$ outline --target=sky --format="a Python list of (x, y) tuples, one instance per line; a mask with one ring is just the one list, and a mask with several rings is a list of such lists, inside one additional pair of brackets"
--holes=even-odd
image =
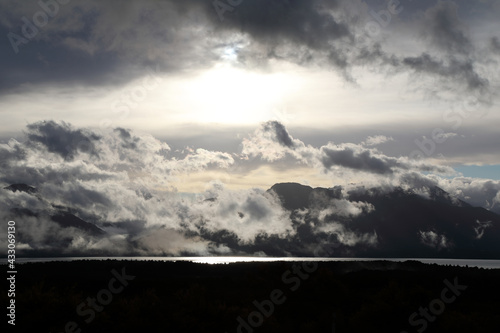
[[(324, 187), (361, 185), (417, 187), (430, 182), (473, 204), (494, 210), (500, 203), (500, 114), (499, 110), (500, 0), (393, 0), (311, 0), (201, 0), (91, 1), (63, 0), (19, 1), (0, 1), (0, 181), (5, 186), (16, 182), (35, 186), (58, 203), (104, 215), (111, 221), (136, 219), (155, 226), (161, 212), (133, 201), (139, 192), (153, 193), (156, 197), (224, 195), (241, 206), (252, 201), (277, 182), (291, 182)], [(260, 227), (256, 223), (243, 238), (255, 236)], [(276, 232), (285, 232), (289, 225), (276, 223)], [(270, 208), (277, 221), (281, 221), (281, 215)]]

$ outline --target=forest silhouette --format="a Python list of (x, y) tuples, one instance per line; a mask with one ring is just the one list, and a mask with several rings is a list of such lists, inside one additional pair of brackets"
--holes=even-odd
[[(409, 323), (409, 317), (421, 308), (429, 307), (430, 302), (441, 297), (445, 279), (452, 283), (456, 279), (459, 284), (467, 287), (431, 322), (426, 323), (425, 332), (491, 332), (500, 327), (500, 294), (498, 286), (500, 270), (427, 264), (414, 261), (398, 262), (381, 261), (365, 262), (319, 262), (314, 269), (300, 269), (306, 263), (280, 262), (256, 263), (237, 263), (213, 265), (187, 262), (129, 261), (109, 260), (80, 260), (71, 262), (25, 263), (18, 266), (16, 301), (16, 332), (64, 332), (69, 321), (78, 326), (69, 326), (69, 331), (94, 332), (338, 332), (416, 332), (424, 326)], [(95, 318), (88, 323), (76, 311), (77, 306), (107, 287), (113, 277), (112, 270), (134, 277), (101, 311), (95, 311)], [(280, 304), (274, 304), (272, 313), (264, 313), (271, 293), (277, 290), (281, 291)], [(3, 291), (1, 297), (4, 304), (8, 296)], [(248, 316), (254, 311), (253, 319)]]

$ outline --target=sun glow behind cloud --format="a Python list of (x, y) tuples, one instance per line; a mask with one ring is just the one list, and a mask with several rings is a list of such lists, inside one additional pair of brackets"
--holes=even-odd
[(185, 121), (191, 121), (195, 118), (197, 122), (206, 123), (213, 123), (247, 125), (259, 123), (273, 117), (273, 111), (276, 105), (280, 103), (285, 95), (291, 93), (298, 85), (297, 79), (288, 74), (280, 73), (265, 74), (257, 72), (251, 72), (233, 67), (225, 64), (219, 64), (210, 70), (203, 73), (185, 86), (183, 90), (183, 95), (188, 105), (188, 111), (180, 118), (185, 118)]

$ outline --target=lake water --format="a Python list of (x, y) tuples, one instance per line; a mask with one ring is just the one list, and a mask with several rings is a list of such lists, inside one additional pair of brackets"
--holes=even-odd
[[(414, 258), (340, 258), (302, 257), (237, 257), (233, 256), (231, 257), (69, 257), (47, 258), (16, 258), (16, 264), (20, 264), (32, 262), (70, 261), (81, 260), (105, 260), (109, 259), (116, 260), (130, 260), (147, 261), (151, 260), (158, 261), (168, 261), (172, 262), (179, 261), (188, 261), (197, 263), (212, 264), (222, 264), (242, 262), (274, 262), (313, 261), (326, 261), (330, 262), (339, 261), (377, 261), (384, 260), (398, 262), (403, 262), (409, 260), (415, 260), (423, 263), (444, 265), (478, 267), (491, 269), (500, 268), (500, 260), (470, 259), (436, 259)], [(0, 260), (0, 264), (4, 264), (8, 261), (4, 257)]]

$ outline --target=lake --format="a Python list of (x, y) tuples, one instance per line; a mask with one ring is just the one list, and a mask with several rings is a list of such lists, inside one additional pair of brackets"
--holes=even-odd
[[(187, 261), (206, 264), (223, 264), (243, 262), (273, 262), (316, 261), (320, 262), (325, 261), (377, 261), (384, 260), (398, 262), (402, 262), (410, 260), (418, 261), (423, 263), (444, 265), (477, 267), (491, 269), (500, 268), (500, 260), (474, 259), (456, 259), (412, 258), (334, 258), (312, 257), (265, 257), (222, 256), (218, 257), (67, 257), (45, 258), (16, 258), (16, 264), (35, 262), (67, 261), (84, 260), (106, 260), (110, 259), (114, 260), (163, 261), (175, 262), (176, 261)], [(3, 258), (0, 261), (1, 265), (7, 263), (7, 259)]]

